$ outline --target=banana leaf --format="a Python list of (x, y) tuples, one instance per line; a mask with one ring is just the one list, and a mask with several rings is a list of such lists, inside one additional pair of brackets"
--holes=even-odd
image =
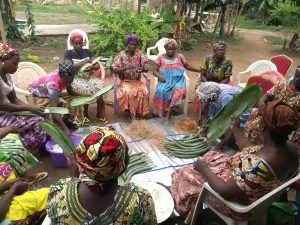
[(13, 115), (20, 116), (38, 116), (38, 114), (36, 114), (30, 111), (20, 111), (16, 112), (12, 112)]
[(75, 148), (69, 136), (67, 136), (63, 130), (57, 125), (47, 120), (37, 123), (42, 127), (44, 128), (44, 129), (47, 133), (62, 149), (66, 155), (70, 155), (72, 153), (74, 156), (75, 158)]
[(111, 90), (114, 87), (111, 85), (107, 85), (109, 86), (106, 86), (92, 96), (83, 96), (77, 97), (71, 100), (70, 105), (72, 107), (76, 107), (84, 105), (87, 105), (95, 101), (101, 96)]
[(47, 113), (52, 114), (62, 114), (60, 115), (68, 114), (70, 113), (68, 109), (63, 107), (46, 107), (44, 112), (47, 114)]
[(89, 66), (93, 65), (99, 61), (101, 60), (99, 59), (103, 58), (101, 56), (96, 58), (90, 63), (87, 63), (83, 66), (80, 68), (80, 72), (82, 72)]
[[(60, 115), (68, 114), (70, 113), (68, 109), (67, 108), (59, 107), (45, 107), (44, 113), (47, 114), (62, 114)], [(19, 111), (17, 112), (12, 112), (13, 115), (20, 116), (39, 116), (39, 115), (30, 111)]]
[(210, 125), (207, 136), (209, 140), (215, 140), (219, 138), (230, 128), (231, 124), (231, 117), (238, 118), (242, 114), (248, 110), (253, 107), (253, 106), (258, 100), (262, 95), (263, 93), (260, 87), (256, 84), (251, 84), (238, 94), (232, 98), (224, 108), (218, 112), (218, 114), (211, 120)]

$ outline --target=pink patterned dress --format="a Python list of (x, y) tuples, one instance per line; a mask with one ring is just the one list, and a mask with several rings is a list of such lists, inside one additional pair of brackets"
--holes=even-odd
[(185, 98), (185, 92), (186, 90), (184, 72), (184, 66), (186, 63), (186, 59), (182, 54), (178, 54), (176, 58), (172, 60), (168, 59), (165, 59), (163, 55), (160, 55), (156, 61), (156, 63), (159, 67), (159, 75), (166, 79), (165, 83), (158, 81), (155, 92), (154, 98), (153, 100), (155, 108), (160, 117), (161, 117), (170, 110), (171, 107), (178, 105), (183, 103)]

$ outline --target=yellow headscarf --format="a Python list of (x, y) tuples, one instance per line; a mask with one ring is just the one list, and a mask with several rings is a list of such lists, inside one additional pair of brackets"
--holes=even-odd
[(99, 128), (84, 137), (80, 143), (76, 151), (76, 160), (78, 164), (81, 173), (98, 182), (103, 182), (115, 179), (121, 175), (124, 171), (126, 167), (125, 160), (128, 149), (127, 145), (123, 137), (111, 127), (107, 128), (103, 128)]

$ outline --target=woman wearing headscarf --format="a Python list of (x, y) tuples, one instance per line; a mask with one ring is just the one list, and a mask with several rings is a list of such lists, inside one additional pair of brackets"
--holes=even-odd
[[(172, 176), (172, 181), (171, 192), (175, 202), (176, 211), (181, 215), (186, 217), (185, 223), (189, 225), (198, 196), (201, 190), (202, 185), (206, 182), (218, 193), (225, 199), (238, 202), (242, 204), (250, 204), (279, 186), (293, 175), (299, 169), (299, 159), (295, 146), (288, 141), (288, 136), (293, 130), (297, 129), (299, 122), (299, 117), (296, 111), (279, 100), (275, 100), (268, 103), (263, 113), (263, 120), (265, 124), (265, 128), (261, 131), (261, 135), (264, 136), (264, 144), (248, 147), (232, 156), (225, 153), (214, 151), (210, 151), (196, 161), (190, 166), (183, 167), (175, 171)], [(231, 210), (215, 198), (211, 198), (210, 203), (223, 214), (232, 217), (241, 216), (243, 215), (234, 215)], [(232, 130), (237, 129), (237, 122), (233, 121), (232, 126)]]
[(125, 39), (125, 43), (128, 49), (127, 50), (118, 52), (114, 58), (113, 63), (113, 71), (115, 75), (119, 77), (120, 81), (117, 92), (117, 98), (120, 110), (123, 111), (129, 110), (132, 119), (134, 119), (138, 116), (142, 117), (147, 115), (149, 112), (149, 92), (145, 84), (141, 80), (142, 73), (147, 73), (149, 68), (148, 64), (148, 60), (145, 54), (140, 50), (136, 49), (139, 42), (137, 35), (133, 34), (129, 34)]
[(200, 72), (200, 70), (193, 67), (189, 65), (186, 59), (183, 54), (177, 52), (178, 47), (177, 42), (173, 39), (168, 39), (165, 43), (166, 54), (163, 54), (158, 57), (155, 63), (155, 68), (152, 74), (159, 79), (156, 88), (154, 98), (153, 100), (156, 111), (160, 117), (166, 116), (165, 121), (167, 122), (171, 119), (172, 111), (173, 107), (183, 103), (185, 98), (186, 98), (185, 94), (186, 90), (184, 72), (185, 69), (195, 72)]
[(227, 46), (224, 41), (217, 41), (213, 46), (213, 50), (214, 54), (212, 55), (208, 55), (204, 58), (202, 62), (201, 67), (200, 81), (204, 82), (209, 81), (225, 84), (229, 83), (230, 79), (230, 77), (232, 74), (232, 62), (228, 59), (227, 59), (225, 55), (226, 53), (226, 48)]
[(11, 74), (14, 74), (17, 70), (20, 59), (17, 50), (10, 48), (4, 44), (0, 44), (0, 61), (1, 59), (0, 73), (0, 127), (13, 126), (17, 127), (20, 131), (19, 134), (24, 145), (26, 149), (32, 150), (36, 150), (40, 149), (45, 144), (47, 137), (46, 133), (41, 126), (37, 123), (45, 119), (40, 116), (19, 116), (13, 115), (13, 112), (26, 111), (30, 111), (36, 114), (43, 115), (43, 108), (34, 105), (30, 105), (26, 104), (17, 98), (13, 85)]
[(76, 159), (71, 160), (72, 165), (75, 169), (73, 174), (79, 174), (79, 178), (72, 177), (55, 182), (50, 188), (47, 206), (47, 213), (51, 220), (52, 224), (70, 224), (75, 225), (88, 224), (92, 225), (105, 224), (123, 225), (124, 224), (149, 225), (156, 224), (156, 219), (153, 200), (148, 192), (138, 187), (133, 186), (129, 187), (124, 187), (118, 186), (118, 177), (122, 175), (127, 168), (129, 162), (128, 147), (123, 137), (112, 128), (98, 128), (93, 131), (82, 139), (76, 151)]
[[(84, 44), (83, 36), (79, 32), (75, 32), (70, 36), (70, 41), (73, 46), (73, 50), (67, 50), (64, 55), (64, 59), (73, 61), (74, 65), (74, 68), (78, 71), (72, 84), (73, 88), (78, 91), (88, 96), (92, 95), (101, 90), (104, 86), (104, 82), (105, 70), (103, 66), (100, 62), (95, 62), (88, 66), (82, 71), (82, 67), (92, 62), (92, 59), (95, 55), (88, 49), (83, 48)], [(104, 124), (108, 123), (105, 117), (105, 108), (104, 102), (102, 97), (98, 99), (97, 104), (96, 120), (101, 123)], [(82, 125), (90, 125), (90, 122), (88, 118), (88, 105), (84, 105), (84, 117), (82, 121)]]
[[(260, 98), (259, 105), (258, 109), (253, 110), (251, 114), (247, 125), (244, 131), (238, 130), (236, 131), (238, 136), (243, 138), (238, 139), (245, 140), (241, 144), (241, 146), (248, 146), (252, 144), (259, 144), (263, 143), (263, 139), (260, 135), (260, 130), (264, 129), (264, 122), (262, 118), (262, 114), (263, 110), (268, 102), (274, 99), (279, 99), (283, 102), (288, 105), (300, 114), (300, 66), (298, 66), (295, 72), (292, 80), (288, 81), (281, 82), (277, 84), (265, 94)], [(297, 149), (300, 150), (300, 123), (298, 129), (292, 132), (289, 137), (289, 140), (297, 144)], [(246, 137), (246, 141), (242, 136)]]
[(205, 82), (200, 84), (196, 91), (196, 94), (200, 102), (201, 109), (200, 107), (199, 112), (199, 123), (206, 119), (212, 119), (230, 100), (243, 89), (241, 88), (236, 86), (232, 86), (225, 84), (219, 84), (215, 82)]
[[(35, 102), (44, 102), (49, 105), (53, 107), (57, 107), (63, 105), (67, 108), (69, 108), (72, 113), (79, 112), (81, 107), (75, 109), (70, 107), (69, 103), (74, 96), (85, 96), (85, 93), (82, 93), (74, 89), (72, 85), (76, 71), (71, 60), (65, 60), (60, 62), (58, 72), (59, 73), (55, 72), (50, 75), (42, 77), (35, 81), (31, 83), (28, 87), (28, 91), (35, 97), (37, 97)], [(69, 123), (69, 121), (73, 121), (72, 116), (68, 115), (64, 116), (63, 119), (58, 115), (52, 115), (53, 121), (59, 125), (64, 131), (68, 135), (72, 134), (71, 133), (66, 123), (65, 122)], [(61, 94), (64, 89), (68, 90), (66, 94)], [(41, 99), (43, 101), (37, 101)]]

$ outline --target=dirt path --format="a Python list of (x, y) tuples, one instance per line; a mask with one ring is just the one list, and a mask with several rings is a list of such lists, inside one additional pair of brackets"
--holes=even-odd
[[(240, 34), (244, 37), (239, 42), (231, 43), (226, 56), (231, 59), (233, 63), (233, 75), (236, 75), (238, 72), (243, 71), (252, 63), (257, 60), (264, 59), (270, 59), (271, 56), (281, 54), (286, 54), (294, 60), (294, 64), (290, 72), (291, 74), (295, 69), (297, 64), (300, 64), (300, 54), (286, 52), (281, 50), (281, 46), (272, 45), (264, 42), (263, 37), (265, 35), (279, 35), (282, 33), (260, 30), (240, 30)], [(47, 186), (57, 179), (68, 176), (68, 170), (54, 167), (52, 163), (51, 158), (47, 156), (48, 157), (40, 157), (42, 164), (34, 168), (35, 171), (49, 171), (50, 177), (41, 182), (41, 186)], [(206, 40), (199, 40), (193, 51), (184, 52), (190, 64), (196, 67), (199, 67), (202, 59), (205, 55), (212, 53), (212, 45)], [(36, 49), (30, 54), (42, 55), (46, 54), (48, 58), (56, 56), (63, 57), (64, 49), (52, 49), (48, 47), (40, 47)], [(187, 73), (190, 78), (190, 92), (189, 94), (190, 100), (193, 100), (194, 94), (194, 87), (198, 78), (196, 73), (194, 73), (187, 71)], [(53, 62), (51, 63), (43, 63), (42, 65), (48, 73), (57, 68), (57, 62)], [(109, 121), (113, 123), (114, 119), (113, 108), (107, 105), (106, 110), (106, 114)], [(154, 91), (154, 82), (152, 72), (147, 73), (151, 79), (151, 94), (150, 101), (151, 109), (153, 106), (152, 100)], [(196, 119), (196, 115), (192, 109), (192, 104), (189, 104), (189, 116)], [(118, 120), (123, 121), (127, 120), (128, 116), (123, 112)], [(113, 83), (111, 76), (107, 76), (105, 83), (109, 85)], [(95, 105), (91, 105), (91, 116), (95, 115)], [(109, 92), (108, 99), (113, 101), (113, 92)]]

